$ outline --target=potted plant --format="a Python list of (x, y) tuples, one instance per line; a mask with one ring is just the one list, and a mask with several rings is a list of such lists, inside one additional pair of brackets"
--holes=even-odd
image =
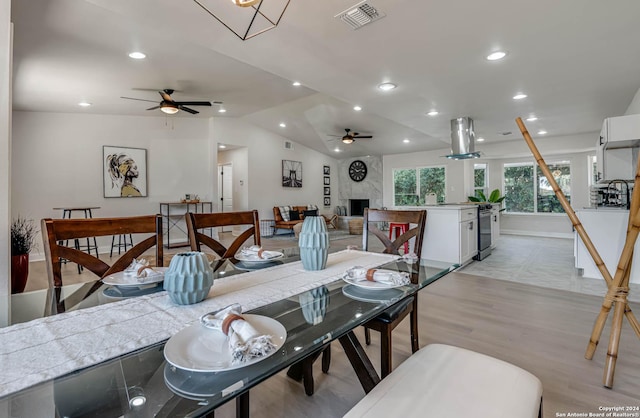
[[(500, 206), (506, 196), (501, 196), (501, 193), (499, 189), (494, 189), (490, 194), (488, 199), (481, 190), (476, 190), (476, 196), (468, 196), (468, 200), (472, 202), (486, 202), (496, 204)], [(504, 208), (501, 208), (500, 211), (504, 211)]]
[(36, 246), (36, 235), (38, 231), (34, 224), (33, 220), (20, 217), (12, 221), (11, 228), (11, 285), (12, 293), (20, 293), (24, 291), (27, 282), (29, 265), (29, 252)]

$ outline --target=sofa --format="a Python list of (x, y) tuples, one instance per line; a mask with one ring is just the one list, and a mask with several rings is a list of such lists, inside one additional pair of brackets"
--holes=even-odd
[[(313, 210), (318, 210), (317, 206), (313, 205), (303, 206), (277, 206), (273, 207), (274, 218), (275, 222), (274, 226), (275, 230), (280, 229), (287, 229), (293, 231), (295, 226), (302, 223), (304, 220), (304, 211)], [(328, 227), (336, 228), (337, 215), (334, 215), (331, 219), (323, 215), (319, 215), (323, 217)]]

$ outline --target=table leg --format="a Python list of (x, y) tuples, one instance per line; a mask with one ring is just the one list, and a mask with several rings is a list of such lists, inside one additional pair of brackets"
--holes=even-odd
[(339, 338), (339, 340), (366, 394), (369, 393), (381, 380), (366, 353), (362, 347), (352, 330), (345, 335)]
[(250, 414), (249, 401), (249, 390), (236, 398), (236, 418), (249, 418)]

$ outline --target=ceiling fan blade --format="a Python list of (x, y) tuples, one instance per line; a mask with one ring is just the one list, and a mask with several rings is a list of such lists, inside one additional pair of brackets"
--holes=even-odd
[(144, 99), (134, 98), (121, 96), (120, 98), (125, 99), (141, 101), (145, 101), (150, 102), (157, 103), (157, 101)]
[(169, 94), (164, 91), (159, 91), (159, 93), (163, 99), (165, 101), (169, 102), (173, 102), (173, 100)]
[(177, 105), (178, 109), (179, 109), (192, 114), (198, 114), (199, 112), (195, 110), (189, 108), (181, 105)]
[(366, 136), (354, 136), (354, 139), (369, 139), (373, 137), (370, 135)]
[(152, 107), (145, 110), (153, 110), (158, 109), (162, 106), (154, 106), (156, 107)]
[(205, 101), (175, 101), (177, 102), (173, 102), (177, 105), (197, 106), (212, 106), (211, 102)]

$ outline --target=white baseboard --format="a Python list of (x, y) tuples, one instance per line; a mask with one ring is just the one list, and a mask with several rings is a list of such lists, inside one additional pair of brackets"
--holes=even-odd
[(574, 239), (574, 233), (552, 232), (545, 231), (543, 232), (524, 230), (515, 230), (501, 229), (500, 232), (501, 235), (514, 235), (531, 236), (553, 238), (557, 238)]

